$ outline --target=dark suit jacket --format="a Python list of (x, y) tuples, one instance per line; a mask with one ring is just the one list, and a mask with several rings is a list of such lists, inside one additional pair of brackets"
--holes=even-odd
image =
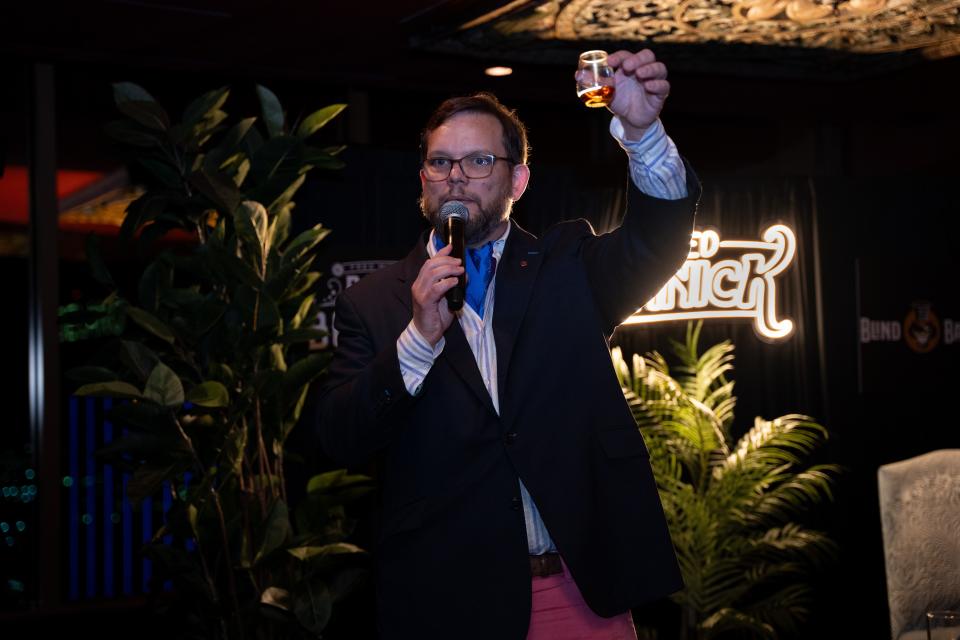
[(688, 198), (671, 202), (648, 197), (630, 185), (628, 212), (620, 229), (598, 237), (584, 220), (558, 224), (538, 239), (514, 224), (497, 268), (494, 319), (501, 415), (496, 414), (458, 321), (445, 333), (446, 343), (416, 398), (407, 393), (399, 369), (396, 340), (412, 318), (411, 286), (428, 254), (422, 240), (405, 259), (369, 276), (339, 296), (335, 322), (340, 341), (321, 398), (320, 440), (327, 455), (347, 466), (381, 454), (382, 526), (378, 549), (378, 615), (382, 638), (434, 638), (523, 639), (528, 629), (532, 581), (517, 477), (522, 478), (587, 604), (600, 616), (612, 616), (683, 587), (646, 451), (611, 364), (608, 341), (613, 330), (672, 276), (686, 257), (700, 186), (688, 166)]

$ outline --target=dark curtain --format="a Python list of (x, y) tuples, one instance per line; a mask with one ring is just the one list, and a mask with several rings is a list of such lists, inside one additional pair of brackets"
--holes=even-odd
[[(797, 252), (792, 265), (776, 278), (777, 317), (792, 319), (794, 331), (784, 339), (772, 341), (759, 337), (750, 319), (708, 319), (704, 321), (700, 344), (702, 349), (725, 339), (732, 340), (736, 348), (735, 372), (738, 416), (735, 427), (736, 435), (752, 426), (753, 417), (758, 415), (768, 418), (799, 411), (825, 421), (825, 373), (821, 366), (821, 324), (822, 304), (818, 293), (816, 199), (812, 183), (805, 179), (738, 179), (702, 176), (704, 190), (696, 222), (696, 227), (717, 229), (721, 240), (759, 240), (763, 231), (773, 224), (782, 223), (794, 230), (797, 240)], [(683, 340), (686, 327), (685, 321), (642, 325), (624, 325), (616, 333), (611, 344), (621, 347), (626, 354), (656, 350), (671, 358), (670, 339)], [(622, 211), (622, 191), (606, 200), (616, 212)], [(614, 220), (614, 213), (610, 211), (603, 219)]]

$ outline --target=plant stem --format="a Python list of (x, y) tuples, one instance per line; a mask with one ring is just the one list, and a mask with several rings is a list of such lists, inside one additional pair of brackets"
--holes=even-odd
[[(225, 520), (218, 493), (211, 481), (210, 492), (217, 511), (228, 577), (228, 585), (233, 605), (238, 621), (238, 637), (242, 639), (243, 635), (242, 626), (239, 622), (240, 612), (239, 602), (236, 592), (235, 578), (230, 555), (230, 549)], [(174, 414), (173, 419), (181, 437), (187, 445), (192, 456), (200, 477), (205, 477), (205, 469), (194, 447), (190, 438), (186, 433), (178, 418)], [(214, 599), (216, 603), (216, 588), (201, 552), (201, 558), (203, 562), (204, 572), (214, 591)]]
[(217, 513), (219, 522), (227, 572), (227, 581), (236, 620), (237, 637), (242, 640), (243, 636), (243, 626), (241, 622), (241, 611), (236, 590), (235, 577), (231, 559), (230, 548), (225, 519), (220, 501), (219, 496), (214, 487), (211, 484), (211, 493)]
[[(259, 446), (258, 448), (257, 460), (259, 471), (255, 473), (251, 466), (251, 476), (250, 489), (257, 495), (261, 513), (261, 518), (265, 519), (267, 515), (267, 506), (262, 489), (262, 481), (258, 483), (256, 479), (256, 473), (263, 474), (264, 470), (263, 465), (263, 461), (259, 453)], [(246, 417), (242, 417), (242, 422), (244, 430), (250, 429), (247, 423)]]
[(258, 396), (254, 401), (255, 405), (255, 412), (254, 416), (257, 438), (258, 454), (260, 471), (264, 480), (269, 483), (270, 493), (273, 498), (279, 497), (279, 493), (275, 485), (268, 453), (266, 449), (263, 434), (260, 400)]

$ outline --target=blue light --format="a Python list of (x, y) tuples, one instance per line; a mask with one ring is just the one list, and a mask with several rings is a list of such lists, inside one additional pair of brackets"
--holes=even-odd
[(93, 519), (90, 514), (84, 514), (81, 518), (82, 523), (85, 525), (89, 525), (92, 523)]
[(79, 493), (78, 488), (74, 486), (74, 478), (79, 477), (79, 397), (71, 396), (69, 402), (68, 439), (69, 445), (68, 474), (63, 480), (64, 487), (68, 488), (68, 521), (71, 525), (68, 532), (68, 599), (74, 601), (79, 599), (79, 528), (74, 525), (79, 519)]
[(25, 584), (21, 581), (14, 579), (9, 579), (7, 584), (9, 589), (14, 592), (18, 592), (21, 593), (25, 591)]
[(9, 531), (10, 527), (8, 523), (6, 522), (0, 522), (0, 532), (6, 533)]
[(27, 469), (25, 472), (25, 478), (28, 480), (33, 480), (35, 477), (35, 473), (33, 469)]
[(22, 532), (26, 529), (26, 525), (25, 522), (21, 521), (17, 521), (16, 523), (16, 527), (18, 531)]
[(14, 538), (11, 536), (7, 536), (5, 540), (8, 546), (13, 546), (15, 542)]
[(9, 496), (12, 497), (17, 497), (19, 492), (18, 488), (14, 486), (11, 486), (9, 490)]

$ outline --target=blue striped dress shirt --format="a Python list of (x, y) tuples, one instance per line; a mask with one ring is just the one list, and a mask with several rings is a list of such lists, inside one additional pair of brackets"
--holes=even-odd
[[(613, 117), (609, 131), (628, 154), (631, 177), (637, 188), (648, 195), (664, 199), (679, 199), (687, 196), (685, 169), (675, 146), (658, 119), (647, 131), (640, 141), (624, 141), (624, 129), (618, 118)], [(459, 315), (459, 322), (476, 360), (478, 367), (495, 409), (499, 415), (499, 401), (497, 385), (497, 362), (493, 331), (493, 325), (496, 275), (487, 290), (482, 318), (467, 304)], [(402, 378), (409, 393), (416, 396), (434, 361), (444, 349), (445, 341), (443, 337), (434, 347), (418, 332), (412, 320), (396, 342)], [(529, 553), (537, 555), (557, 550), (522, 479), (519, 484), (524, 512)], [(510, 229), (508, 224), (507, 231), (494, 243), (493, 256), (499, 263)], [(431, 258), (436, 253), (432, 232), (426, 247)]]

